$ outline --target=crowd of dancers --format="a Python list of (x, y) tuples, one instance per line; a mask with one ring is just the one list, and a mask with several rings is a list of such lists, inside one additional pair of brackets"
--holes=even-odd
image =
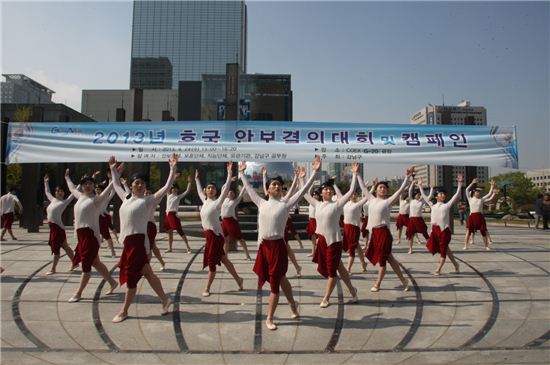
[[(312, 172), (308, 178), (304, 167), (296, 168), (292, 184), (287, 188), (281, 177), (268, 177), (268, 171), (264, 167), (264, 196), (260, 195), (250, 184), (245, 173), (246, 161), (238, 165), (238, 177), (232, 175), (233, 163), (228, 162), (225, 183), (219, 189), (215, 182), (208, 182), (202, 187), (199, 171), (195, 171), (195, 186), (201, 202), (200, 217), (204, 235), (203, 269), (208, 267), (208, 274), (202, 296), (209, 297), (217, 266), (223, 264), (235, 281), (238, 290), (243, 290), (243, 281), (227, 254), (230, 240), (239, 241), (247, 260), (252, 260), (237, 218), (237, 206), (246, 193), (258, 208), (258, 251), (252, 269), (258, 277), (258, 288), (268, 282), (270, 287), (266, 325), (269, 330), (278, 329), (274, 319), (281, 288), (289, 304), (292, 319), (299, 318), (298, 305), (294, 298), (292, 286), (287, 276), (289, 258), (300, 277), (301, 268), (289, 243), (291, 238), (303, 246), (290, 215), (304, 198), (309, 203), (307, 233), (312, 245), (311, 257), (319, 272), (326, 280), (325, 292), (319, 306), (324, 309), (329, 306), (332, 293), (339, 277), (348, 289), (352, 303), (358, 302), (358, 290), (354, 287), (350, 276), (355, 257), (359, 258), (364, 273), (368, 262), (380, 268), (370, 291), (380, 291), (388, 263), (398, 277), (404, 291), (409, 291), (409, 284), (392, 252), (394, 240), (390, 231), (390, 214), (392, 205), (399, 200), (399, 212), (396, 223), (397, 237), (395, 244), (400, 244), (403, 230), (408, 244), (408, 253), (413, 254), (415, 240), (424, 237), (427, 250), (433, 255), (439, 254), (439, 262), (433, 274), (439, 276), (448, 256), (457, 274), (461, 272), (450, 246), (453, 209), (462, 194), (463, 177), (458, 175), (456, 191), (449, 200), (444, 189), (431, 186), (429, 193), (422, 179), (414, 179), (414, 166), (407, 169), (400, 187), (390, 197), (388, 183), (376, 179), (365, 184), (360, 175), (357, 162), (351, 166), (350, 186), (345, 195), (340, 191), (334, 179), (329, 179), (317, 189), (312, 188), (322, 163), (317, 156), (310, 167)], [(64, 174), (70, 194), (66, 199), (63, 187), (56, 187), (52, 196), (48, 176), (44, 176), (44, 192), (50, 203), (47, 208), (47, 219), (50, 230), (49, 243), (53, 257), (52, 265), (46, 275), (56, 274), (62, 248), (71, 261), (71, 270), (81, 267), (80, 283), (77, 290), (67, 301), (78, 302), (90, 278), (92, 266), (109, 284), (106, 295), (112, 294), (120, 285), (126, 284), (125, 298), (121, 308), (112, 321), (116, 323), (124, 321), (136, 294), (137, 283), (143, 276), (160, 299), (162, 316), (169, 313), (172, 302), (150, 264), (153, 254), (158, 259), (161, 272), (167, 266), (156, 243), (157, 230), (155, 212), (162, 199), (167, 196), (166, 217), (163, 223), (168, 237), (168, 253), (173, 252), (174, 230), (180, 236), (188, 253), (192, 251), (177, 214), (180, 201), (192, 191), (192, 178), (188, 177), (186, 191), (180, 194), (174, 184), (178, 176), (177, 170), (178, 156), (173, 154), (169, 160), (170, 173), (163, 187), (154, 193), (148, 189), (148, 175), (138, 173), (123, 179), (124, 163), (118, 163), (114, 157), (109, 158), (108, 179), (97, 185), (97, 174), (81, 177), (78, 187), (72, 182), (69, 169)], [(465, 190), (470, 209), (463, 249), (468, 249), (476, 232), (480, 231), (487, 251), (491, 242), (483, 214), (483, 205), (495, 196), (494, 181), (488, 194), (482, 197), (478, 179), (474, 179)], [(22, 205), (11, 188), (9, 193), (0, 198), (2, 217), (2, 241), (7, 233), (15, 240), (11, 227), (16, 205), (22, 212)], [(99, 257), (100, 243), (106, 241), (112, 258), (117, 256), (110, 231), (123, 246), (119, 261), (119, 281), (115, 280)], [(77, 243), (74, 253), (68, 243), (61, 215), (74, 199), (74, 226)], [(107, 208), (115, 193), (122, 202), (119, 209), (120, 231), (118, 236)], [(427, 206), (431, 211), (431, 230), (430, 234), (422, 213)], [(239, 179), (242, 184), (240, 191), (231, 188)], [(342, 261), (342, 251), (348, 252), (347, 266)], [(360, 244), (363, 236), (366, 252)]]

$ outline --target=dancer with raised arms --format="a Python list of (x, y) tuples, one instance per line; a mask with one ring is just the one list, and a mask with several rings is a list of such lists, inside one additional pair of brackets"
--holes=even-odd
[(343, 249), (348, 252), (348, 261), (347, 270), (351, 275), (351, 268), (355, 259), (355, 253), (357, 252), (362, 267), (362, 271), (366, 273), (366, 264), (363, 251), (359, 243), (361, 232), (360, 228), (362, 224), (361, 213), (363, 206), (367, 203), (369, 196), (365, 195), (361, 200), (357, 200), (357, 193), (353, 192), (349, 201), (343, 206), (344, 218), (343, 245)]
[(463, 176), (459, 174), (457, 181), (457, 191), (449, 201), (445, 204), (446, 196), (446, 191), (439, 188), (436, 197), (436, 204), (432, 203), (430, 198), (425, 195), (422, 188), (422, 180), (419, 179), (418, 184), (422, 197), (431, 208), (431, 224), (432, 230), (427, 243), (427, 248), (432, 255), (440, 253), (440, 260), (439, 264), (434, 272), (434, 275), (439, 275), (448, 255), (455, 268), (455, 272), (459, 274), (459, 266), (449, 245), (451, 241), (450, 221), (452, 217), (451, 207), (458, 201), (461, 192), (463, 180)]
[(313, 183), (316, 175), (321, 166), (321, 159), (317, 156), (313, 164), (313, 173), (306, 184), (297, 192), (285, 200), (281, 200), (283, 182), (280, 177), (272, 178), (268, 181), (267, 191), (268, 199), (264, 199), (259, 196), (249, 183), (244, 171), (246, 170), (246, 162), (241, 162), (239, 166), (239, 176), (252, 201), (258, 206), (258, 241), (259, 247), (253, 271), (258, 275), (258, 287), (261, 288), (265, 282), (269, 282), (271, 291), (269, 300), (266, 324), (267, 328), (271, 330), (277, 329), (277, 325), (272, 320), (279, 301), (279, 293), (281, 287), (290, 305), (292, 313), (291, 318), (294, 319), (298, 317), (297, 305), (293, 297), (291, 284), (286, 277), (288, 266), (287, 244), (284, 240), (285, 226), (289, 213), (289, 209), (300, 200)]
[(94, 178), (84, 176), (80, 181), (81, 192), (76, 188), (71, 179), (69, 173), (69, 168), (65, 172), (65, 179), (70, 192), (77, 200), (74, 209), (74, 214), (75, 220), (74, 225), (78, 242), (75, 251), (72, 263), (73, 267), (78, 266), (81, 262), (82, 270), (79, 287), (76, 292), (68, 301), (71, 302), (76, 302), (80, 301), (83, 291), (87, 285), (91, 276), (91, 267), (93, 266), (109, 284), (110, 288), (106, 293), (107, 295), (112, 294), (114, 290), (118, 285), (111, 275), (106, 267), (101, 261), (98, 254), (100, 245), (99, 215), (102, 208), (110, 198), (109, 196), (112, 189), (112, 180), (100, 196), (96, 196), (94, 191), (95, 183)]
[(467, 221), (465, 238), (464, 241), (464, 250), (467, 250), (470, 238), (470, 236), (479, 230), (483, 238), (486, 250), (490, 250), (487, 234), (486, 222), (482, 213), (483, 211), (483, 206), (485, 202), (493, 198), (494, 187), (496, 183), (494, 179), (490, 181), (490, 189), (487, 195), (481, 198), (481, 190), (476, 188), (472, 193), (473, 186), (479, 184), (479, 179), (475, 177), (466, 189), (466, 195), (470, 210), (470, 214)]
[(217, 197), (218, 188), (214, 182), (208, 182), (203, 192), (199, 177), (199, 173), (197, 169), (195, 175), (195, 179), (197, 190), (199, 197), (203, 203), (200, 212), (201, 221), (206, 240), (203, 258), (203, 269), (208, 266), (209, 270), (207, 283), (202, 294), (205, 297), (210, 296), (210, 289), (216, 274), (216, 266), (223, 264), (235, 280), (238, 286), (239, 290), (243, 290), (243, 280), (237, 273), (232, 263), (226, 255), (224, 251), (224, 242), (223, 231), (220, 222), (220, 214), (222, 205), (229, 191), (231, 179), (233, 162), (227, 162), (227, 178), (225, 183), (222, 187), (219, 197)]
[[(374, 194), (369, 201), (369, 220), (367, 228), (371, 233), (371, 238), (365, 255), (373, 265), (380, 265), (378, 275), (375, 283), (371, 289), (372, 292), (378, 292), (386, 272), (386, 263), (388, 262), (402, 283), (404, 291), (409, 291), (409, 281), (405, 279), (399, 266), (399, 263), (392, 254), (392, 247), (393, 239), (389, 229), (391, 206), (404, 190), (408, 183), (410, 177), (414, 171), (414, 167), (410, 167), (406, 172), (403, 182), (400, 187), (393, 195), (386, 199), (388, 190), (388, 186), (386, 182), (379, 182), (375, 185)], [(370, 194), (370, 192), (364, 190), (363, 194)]]
[(124, 321), (128, 316), (128, 310), (136, 294), (138, 281), (144, 276), (160, 299), (162, 305), (161, 314), (164, 315), (168, 313), (171, 303), (170, 299), (166, 294), (159, 279), (153, 271), (149, 263), (150, 244), (147, 232), (149, 213), (152, 207), (156, 207), (167, 193), (175, 178), (176, 168), (178, 157), (174, 154), (169, 158), (170, 172), (165, 186), (152, 195), (145, 195), (148, 179), (147, 175), (136, 173), (129, 180), (131, 193), (129, 196), (120, 183), (119, 174), (115, 157), (110, 158), (109, 163), (115, 191), (122, 201), (119, 211), (120, 221), (120, 237), (124, 247), (119, 261), (120, 275), (119, 279), (121, 284), (126, 283), (126, 290), (124, 302), (121, 309), (111, 321), (117, 323)]
[[(353, 287), (349, 277), (349, 274), (341, 260), (342, 250), (342, 235), (339, 223), (345, 205), (354, 193), (359, 165), (355, 162), (351, 168), (353, 174), (349, 191), (341, 197), (334, 199), (335, 189), (332, 183), (326, 183), (320, 186), (322, 201), (317, 201), (307, 194), (304, 197), (309, 203), (315, 206), (316, 218), (317, 223), (316, 234), (318, 238), (317, 243), (317, 249), (312, 261), (318, 264), (317, 271), (327, 279), (324, 296), (320, 304), (321, 309), (330, 306), (330, 297), (337, 283), (338, 274), (351, 293), (353, 303), (358, 302), (357, 293), (357, 289)], [(302, 179), (305, 173), (301, 174)]]
[(183, 240), (186, 247), (187, 253), (191, 253), (191, 249), (189, 245), (188, 240), (182, 228), (181, 222), (177, 215), (178, 214), (179, 204), (182, 199), (190, 193), (192, 178), (188, 175), (188, 184), (186, 189), (183, 193), (178, 195), (178, 190), (176, 186), (171, 187), (170, 193), (167, 197), (166, 214), (164, 222), (164, 228), (166, 229), (168, 237), (168, 249), (165, 251), (168, 253), (172, 252), (173, 238), (173, 231), (175, 230)]
[[(227, 256), (229, 252), (229, 243), (231, 239), (238, 240), (245, 253), (247, 261), (250, 261), (251, 259), (246, 242), (243, 237), (240, 225), (237, 219), (236, 209), (243, 198), (246, 191), (244, 188), (241, 189), (239, 195), (237, 196), (234, 189), (230, 188), (226, 198), (224, 200), (221, 209), (221, 216), (222, 220), (221, 224), (224, 237), (224, 251)], [(232, 177), (232, 181), (236, 181), (237, 177)]]
[(74, 198), (74, 194), (71, 194), (64, 200), (65, 193), (63, 189), (59, 186), (55, 188), (55, 197), (51, 194), (49, 184), (49, 177), (46, 173), (44, 177), (44, 182), (45, 194), (50, 203), (46, 210), (47, 216), (47, 220), (50, 230), (49, 240), (48, 243), (54, 256), (51, 269), (45, 275), (51, 275), (56, 273), (56, 269), (60, 258), (60, 250), (62, 247), (71, 261), (72, 261), (74, 257), (73, 251), (69, 246), (67, 242), (65, 227), (62, 220), (62, 215), (64, 211)]
[(17, 205), (20, 214), (24, 211), (21, 203), (16, 195), (16, 187), (10, 187), (8, 193), (0, 197), (1, 225), (2, 229), (0, 237), (0, 241), (5, 241), (4, 237), (7, 231), (13, 240), (17, 240), (13, 233), (12, 229), (12, 225), (14, 221), (15, 217), (15, 206)]
[[(427, 226), (422, 215), (423, 209), (426, 204), (422, 198), (421, 191), (420, 193), (421, 188), (414, 189), (416, 184), (414, 180), (410, 185), (408, 190), (409, 208), (410, 208), (409, 219), (406, 232), (406, 236), (409, 248), (408, 254), (413, 254), (413, 241), (415, 237), (418, 241), (418, 233), (422, 234), (426, 240), (430, 237), (427, 232)], [(431, 200), (433, 196), (433, 188), (429, 192), (428, 200)]]

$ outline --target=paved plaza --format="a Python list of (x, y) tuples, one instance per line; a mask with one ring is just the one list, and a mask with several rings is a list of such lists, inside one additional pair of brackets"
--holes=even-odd
[[(432, 257), (423, 246), (415, 245), (415, 254), (408, 255), (404, 244), (395, 247), (393, 251), (413, 284), (409, 292), (403, 292), (395, 275), (390, 269), (378, 293), (370, 293), (378, 269), (369, 265), (367, 273), (361, 273), (358, 261), (354, 266), (352, 282), (358, 288), (360, 301), (356, 304), (347, 303), (351, 298), (345, 286), (338, 284), (329, 307), (325, 309), (319, 307), (326, 284), (307, 255), (310, 251), (310, 241), (304, 241), (306, 248), (300, 250), (296, 241), (290, 241), (303, 271), (299, 278), (290, 262), (288, 276), (299, 304), (300, 319), (291, 321), (289, 307), (283, 295), (276, 313), (277, 331), (268, 331), (264, 324), (270, 285), (258, 292), (256, 275), (252, 271), (253, 261), (246, 261), (242, 251), (229, 254), (237, 270), (244, 278), (245, 291), (238, 291), (236, 284), (223, 267), (219, 269), (210, 297), (201, 297), (208, 273), (202, 269), (202, 239), (191, 238), (192, 254), (185, 253), (181, 241), (176, 241), (174, 253), (166, 254), (167, 270), (157, 273), (174, 302), (173, 313), (163, 317), (158, 299), (145, 279), (140, 281), (136, 298), (126, 321), (115, 325), (111, 320), (121, 307), (125, 289), (118, 288), (113, 295), (105, 295), (107, 285), (95, 271), (79, 303), (67, 303), (79, 283), (80, 271), (70, 272), (67, 256), (61, 258), (57, 275), (45, 276), (51, 265), (47, 226), (43, 226), (40, 233), (28, 233), (20, 228), (14, 231), (19, 240), (2, 242), (1, 309), (1, 364), (321, 364), (549, 364), (550, 357), (550, 234), (546, 231), (515, 227), (489, 226), (494, 242), (492, 251), (485, 251), (478, 236), (470, 251), (462, 251), (463, 228), (458, 226), (451, 245), (460, 261), (461, 274), (450, 274), (453, 265), (447, 263), (441, 276), (432, 276), (439, 257)], [(118, 278), (117, 259), (111, 258), (106, 247), (102, 247), (100, 257)], [(166, 249), (165, 234), (160, 233), (159, 248)], [(69, 242), (73, 248), (76, 240), (68, 229)], [(152, 258), (153, 269), (159, 270), (158, 260)], [(249, 242), (254, 257), (256, 244)]]

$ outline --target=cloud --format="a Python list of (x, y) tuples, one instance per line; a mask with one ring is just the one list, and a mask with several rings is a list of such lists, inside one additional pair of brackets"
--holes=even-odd
[(56, 92), (53, 95), (52, 100), (56, 103), (64, 104), (80, 112), (81, 108), (81, 102), (82, 88), (78, 85), (65, 82), (54, 78), (47, 75), (45, 71), (39, 70), (35, 71), (27, 70), (25, 74), (32, 79)]

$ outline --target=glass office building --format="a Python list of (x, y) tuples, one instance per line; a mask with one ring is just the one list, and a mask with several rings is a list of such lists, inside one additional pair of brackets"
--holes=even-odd
[[(133, 13), (132, 46), (132, 55), (130, 82), (130, 88), (167, 88), (166, 73), (170, 70), (172, 79), (171, 88), (178, 88), (178, 81), (200, 81), (203, 74), (224, 74), (228, 63), (239, 63), (242, 73), (246, 73), (247, 18), (245, 1), (135, 1)], [(151, 73), (147, 71), (147, 67), (152, 67)], [(156, 58), (160, 62), (153, 62)]]

